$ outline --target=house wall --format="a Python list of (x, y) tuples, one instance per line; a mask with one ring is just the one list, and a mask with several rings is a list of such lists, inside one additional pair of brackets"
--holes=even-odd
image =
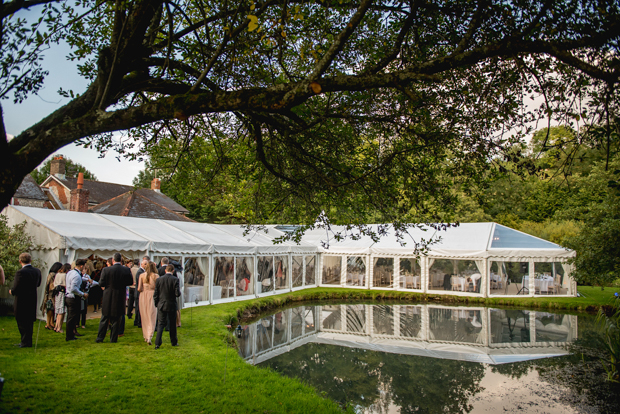
[(70, 198), (70, 194), (69, 190), (59, 183), (53, 180), (51, 180), (45, 187), (49, 188), (63, 205), (67, 209), (69, 208)]
[(38, 200), (23, 198), (14, 198), (13, 200), (13, 204), (16, 205), (28, 207), (45, 208), (49, 208), (45, 201), (43, 200)]

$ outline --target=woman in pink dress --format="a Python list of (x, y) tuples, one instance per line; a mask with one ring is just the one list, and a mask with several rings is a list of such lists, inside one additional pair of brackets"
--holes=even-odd
[(146, 342), (151, 345), (151, 341), (155, 328), (157, 312), (153, 298), (156, 279), (159, 277), (157, 269), (154, 262), (149, 262), (146, 271), (140, 275), (138, 286), (138, 291), (140, 292), (139, 305), (143, 335)]

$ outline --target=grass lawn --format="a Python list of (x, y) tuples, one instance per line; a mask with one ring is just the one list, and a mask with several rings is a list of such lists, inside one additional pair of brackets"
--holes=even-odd
[[(12, 346), (21, 340), (13, 316), (0, 317), (0, 374), (6, 380), (0, 402), (0, 412), (20, 413), (71, 412), (108, 413), (114, 412), (143, 413), (177, 412), (206, 413), (318, 413), (341, 412), (337, 404), (318, 395), (314, 389), (296, 380), (284, 377), (274, 372), (246, 364), (228, 344), (235, 341), (224, 325), (235, 321), (237, 315), (250, 315), (303, 300), (345, 299), (349, 300), (390, 299), (410, 302), (424, 300), (493, 305), (524, 306), (533, 308), (589, 310), (612, 302), (615, 289), (583, 288), (578, 289), (586, 296), (578, 298), (542, 298), (492, 299), (443, 297), (398, 292), (319, 288), (241, 302), (183, 309), (183, 325), (179, 330), (179, 347), (171, 347), (166, 332), (161, 349), (157, 350), (143, 342), (142, 331), (128, 321), (125, 334), (117, 344), (95, 344), (98, 320), (90, 320), (82, 338), (66, 343), (63, 335), (40, 328), (37, 349), (22, 349)], [(38, 321), (35, 325), (35, 340), (37, 333)]]

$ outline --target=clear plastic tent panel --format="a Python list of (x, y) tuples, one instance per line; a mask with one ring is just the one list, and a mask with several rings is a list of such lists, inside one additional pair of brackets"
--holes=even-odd
[(304, 256), (292, 256), (292, 288), (303, 286), (303, 274), (304, 268), (303, 264)]
[(186, 303), (198, 302), (208, 300), (208, 290), (205, 290), (205, 285), (208, 281), (209, 257), (185, 257), (185, 261), (183, 265), (184, 269), (184, 298)]
[(216, 256), (214, 260), (213, 298), (215, 300), (234, 297), (235, 282), (234, 279), (234, 257), (230, 256)]
[(274, 260), (273, 256), (257, 256), (257, 268), (258, 294), (272, 292), (274, 291)]
[(399, 306), (400, 320), (400, 336), (407, 338), (416, 338), (420, 337), (422, 326), (422, 306)]
[(421, 277), (421, 269), (416, 258), (399, 258), (400, 270), (400, 288), (409, 289), (415, 289), (419, 290), (422, 288)]
[(305, 285), (316, 285), (316, 256), (305, 256)]
[(429, 273), (429, 290), (441, 290), (467, 292), (479, 294), (482, 283), (482, 275), (478, 266), (474, 260), (442, 259), (437, 259), (432, 262)]
[(254, 277), (253, 273), (254, 265), (254, 257), (237, 257), (236, 262), (235, 271), (236, 275), (235, 279), (236, 285), (236, 296), (255, 296), (254, 287)]
[(289, 289), (288, 262), (288, 256), (275, 256), (275, 282), (276, 290)]
[(490, 293), (491, 296), (518, 295), (525, 295), (529, 294), (529, 262), (514, 262), (490, 261), (489, 283)]
[(559, 249), (562, 248), (558, 245), (506, 227), (496, 223), (490, 248), (511, 248), (546, 249)]
[(562, 263), (556, 262), (535, 262), (534, 266), (535, 280), (535, 293), (542, 295), (568, 295), (570, 291), (570, 281), (565, 275), (565, 271)]
[(323, 264), (322, 283), (328, 285), (340, 285), (340, 278), (341, 272), (342, 260), (340, 256), (331, 256), (323, 255)]
[(394, 258), (386, 258), (378, 257), (373, 259), (373, 287), (386, 288), (394, 288)]
[(451, 290), (450, 281), (450, 277), (454, 271), (454, 267), (451, 260), (447, 259), (437, 259), (432, 262), (429, 271), (428, 290)]
[(347, 265), (346, 286), (366, 286), (366, 256), (347, 256)]

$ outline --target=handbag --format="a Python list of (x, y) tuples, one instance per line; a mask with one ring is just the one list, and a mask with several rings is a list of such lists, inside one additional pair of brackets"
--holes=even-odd
[(54, 304), (52, 300), (50, 299), (48, 299), (45, 304), (47, 312), (48, 311), (50, 311), (54, 309)]

